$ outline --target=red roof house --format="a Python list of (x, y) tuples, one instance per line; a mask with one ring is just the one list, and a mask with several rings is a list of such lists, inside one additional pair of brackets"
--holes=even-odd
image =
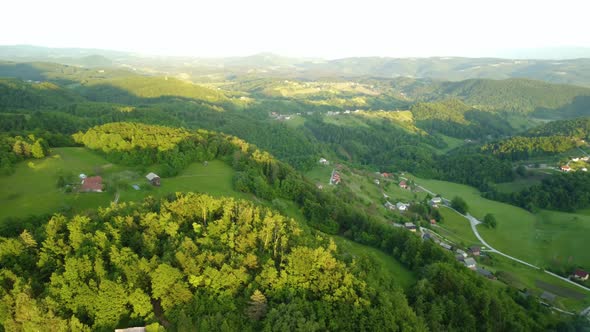
[(80, 188), (81, 193), (82, 192), (102, 192), (103, 188), (102, 179), (103, 178), (99, 176), (95, 176), (93, 177), (88, 177), (82, 180), (82, 184)]
[(574, 278), (578, 280), (582, 280), (583, 281), (588, 280), (589, 276), (588, 272), (585, 271), (580, 269), (577, 269), (574, 273)]
[(407, 182), (404, 180), (402, 180), (399, 184), (400, 187), (404, 189), (407, 189), (408, 187)]
[(561, 165), (561, 170), (565, 172), (567, 172), (571, 171), (571, 167), (568, 165), (563, 165), (562, 167)]

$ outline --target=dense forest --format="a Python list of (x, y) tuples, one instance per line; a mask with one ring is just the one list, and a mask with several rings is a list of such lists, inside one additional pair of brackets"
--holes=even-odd
[(2, 323), (8, 330), (26, 330), (43, 328), (81, 330), (108, 330), (124, 325), (147, 325), (155, 329), (159, 326), (181, 330), (191, 327), (209, 330), (299, 330), (303, 331), (336, 330), (421, 330), (460, 329), (465, 331), (488, 330), (523, 330), (540, 329), (554, 323), (539, 305), (531, 302), (517, 304), (518, 295), (491, 287), (486, 281), (460, 266), (431, 242), (423, 243), (408, 232), (390, 229), (382, 234), (381, 247), (420, 273), (420, 280), (406, 296), (401, 289), (377, 283), (373, 285), (362, 280), (362, 261), (343, 262), (333, 242), (322, 244), (305, 234), (292, 220), (246, 202), (229, 199), (214, 199), (205, 195), (183, 194), (159, 202), (149, 199), (140, 204), (123, 204), (99, 210), (93, 215), (53, 216), (45, 227), (23, 231), (18, 237), (0, 239), (2, 317)]

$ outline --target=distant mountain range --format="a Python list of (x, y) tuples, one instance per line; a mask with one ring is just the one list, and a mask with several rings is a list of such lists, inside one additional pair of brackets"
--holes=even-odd
[(246, 75), (254, 73), (258, 76), (281, 77), (294, 77), (304, 79), (316, 79), (324, 77), (343, 77), (347, 78), (360, 77), (392, 78), (397, 77), (428, 78), (437, 80), (454, 81), (476, 78), (505, 79), (512, 78), (527, 78), (556, 83), (590, 86), (590, 58), (569, 59), (563, 60), (547, 59), (543, 60), (519, 59), (526, 55), (532, 57), (536, 55), (554, 58), (562, 54), (564, 58), (574, 55), (590, 56), (590, 49), (578, 48), (531, 50), (524, 50), (514, 53), (514, 59), (492, 58), (437, 57), (425, 58), (398, 58), (376, 57), (347, 58), (333, 60), (294, 58), (285, 57), (269, 53), (263, 53), (245, 57), (210, 58), (160, 56), (148, 56), (125, 52), (95, 49), (78, 49), (74, 48), (62, 49), (19, 45), (15, 46), (0, 46), (0, 60), (19, 62), (44, 61), (86, 67), (122, 67), (143, 72), (176, 75), (183, 75), (186, 79), (201, 80), (212, 75)]

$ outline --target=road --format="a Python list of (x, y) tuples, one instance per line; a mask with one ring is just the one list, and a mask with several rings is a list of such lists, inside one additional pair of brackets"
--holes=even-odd
[[(483, 238), (479, 233), (476, 226), (482, 222), (469, 214), (462, 214), (457, 211), (446, 204), (445, 208), (446, 207), (454, 211), (465, 218), (470, 222), (471, 227), (474, 234), (482, 244), (486, 247), (488, 252), (493, 252), (520, 263), (536, 269), (540, 270), (541, 268), (532, 264), (517, 258), (504, 253), (494, 248), (486, 242)], [(568, 283), (574, 285), (587, 291), (590, 291), (590, 288), (584, 286), (574, 282), (566, 278), (545, 270), (544, 272)], [(417, 187), (433, 196), (437, 194), (433, 192), (422, 186), (416, 184), (416, 188)], [(590, 314), (590, 307), (587, 308), (581, 313), (586, 314)], [(408, 179), (403, 177), (399, 177), (407, 181)], [(447, 199), (440, 197), (444, 200)]]

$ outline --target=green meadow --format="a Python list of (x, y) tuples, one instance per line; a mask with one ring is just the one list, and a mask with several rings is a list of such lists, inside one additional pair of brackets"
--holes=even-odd
[[(9, 217), (22, 217), (68, 210), (78, 212), (110, 204), (119, 192), (119, 202), (125, 201), (140, 200), (147, 196), (160, 197), (167, 194), (183, 191), (206, 192), (215, 196), (223, 196), (245, 197), (247, 196), (232, 189), (233, 168), (219, 160), (210, 161), (207, 166), (200, 163), (193, 163), (176, 177), (162, 178), (162, 187), (152, 187), (145, 178), (145, 170), (115, 165), (107, 161), (98, 154), (84, 148), (55, 148), (50, 156), (44, 159), (26, 161), (17, 165), (14, 174), (0, 177), (0, 220)], [(77, 183), (80, 172), (89, 175), (101, 175), (106, 186), (105, 193), (68, 193), (56, 186), (59, 175), (69, 174)], [(134, 190), (133, 184), (139, 185), (140, 190)]]
[(497, 229), (489, 229), (482, 225), (478, 225), (478, 230), (485, 240), (496, 249), (541, 267), (548, 267), (561, 268), (575, 265), (590, 268), (590, 251), (585, 249), (585, 242), (590, 236), (590, 216), (577, 213), (567, 213), (543, 210), (534, 214), (523, 209), (507, 204), (486, 199), (482, 197), (477, 189), (464, 185), (444, 181), (430, 180), (415, 178), (416, 182), (425, 187), (450, 199), (455, 196), (459, 196), (466, 200), (469, 207), (469, 212), (480, 220), (488, 213), (493, 213), (498, 221)]

